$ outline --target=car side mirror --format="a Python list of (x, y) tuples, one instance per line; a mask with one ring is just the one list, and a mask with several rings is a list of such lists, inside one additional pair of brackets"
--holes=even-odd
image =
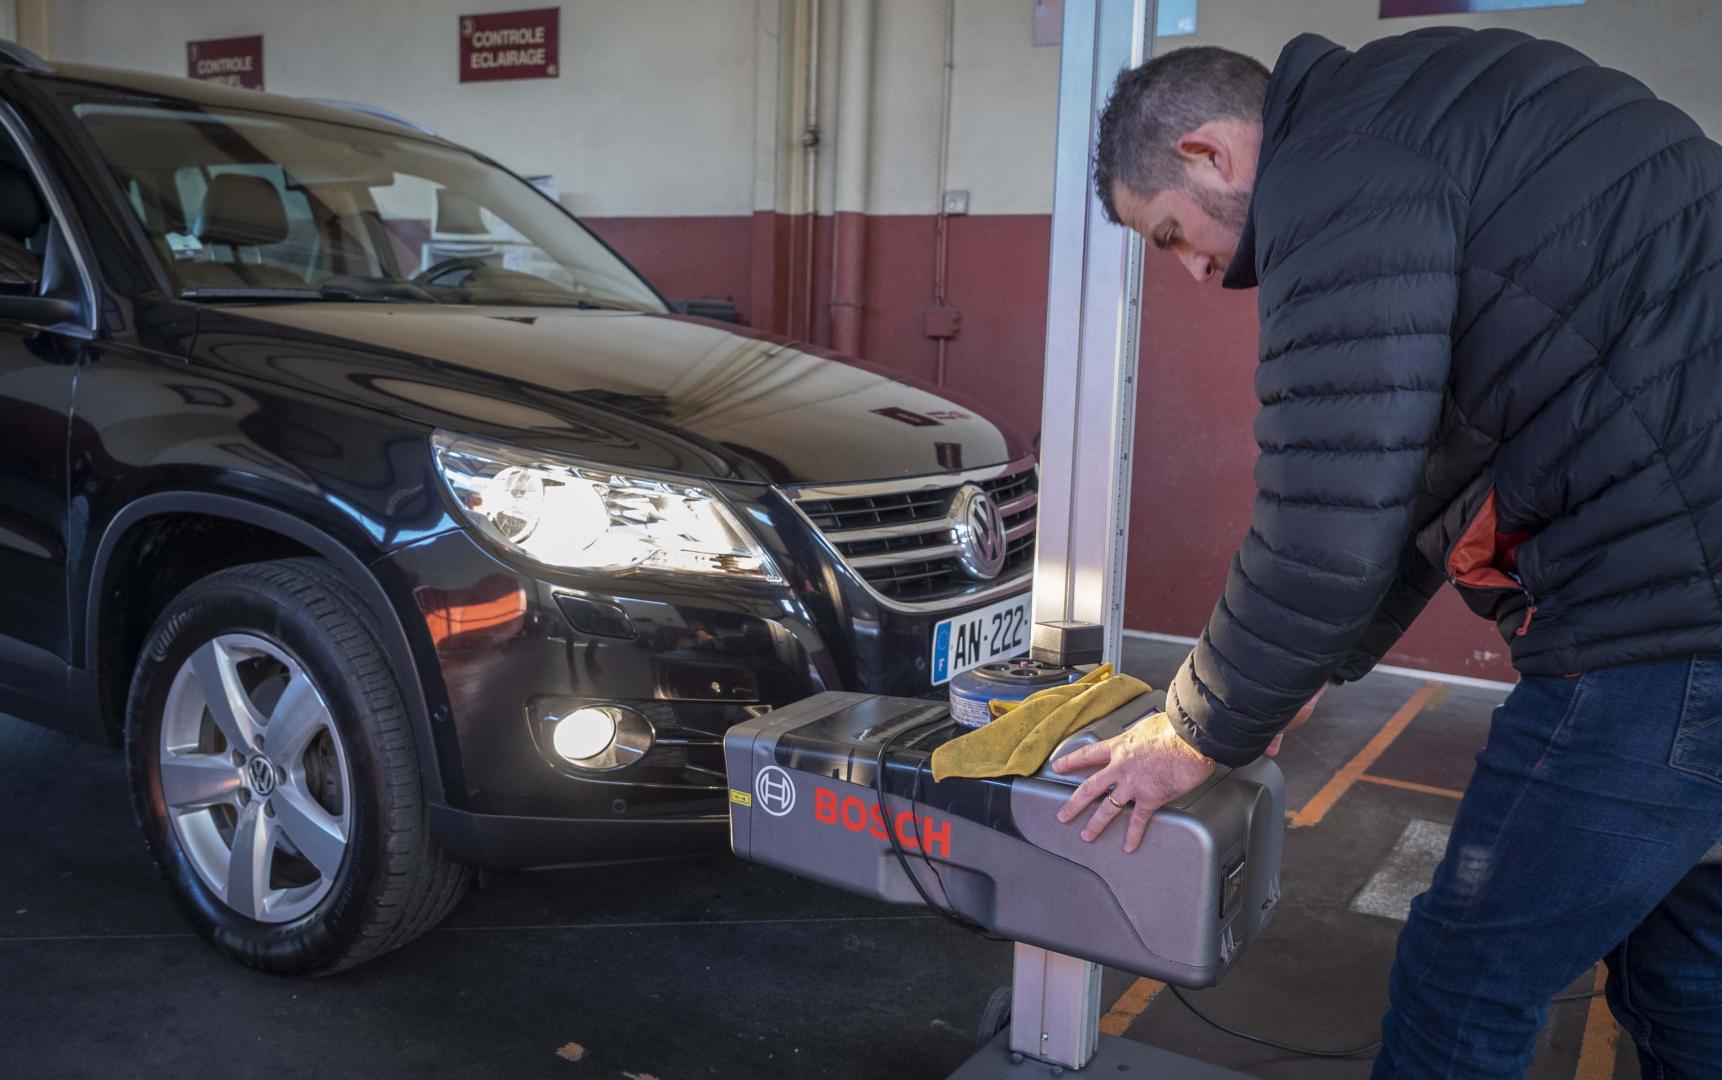
[(44, 326), (77, 321), (80, 317), (79, 306), (73, 301), (57, 297), (14, 295), (0, 294), (0, 320)]

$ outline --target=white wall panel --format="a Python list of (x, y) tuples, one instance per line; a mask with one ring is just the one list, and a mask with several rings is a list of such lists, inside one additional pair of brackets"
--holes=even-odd
[(971, 213), (1051, 213), (1053, 156), (1056, 127), (1059, 49), (1032, 46), (1032, 0), (1001, 3), (997, 0), (956, 0), (953, 106), (948, 188), (971, 191)]
[[(874, 33), (874, 69), (869, 210), (876, 214), (932, 214), (938, 209), (938, 153), (941, 140), (945, 18), (944, 0), (879, 0)], [(1000, 9), (1020, 6), (1006, 2)], [(1050, 160), (1051, 143), (1045, 148)]]

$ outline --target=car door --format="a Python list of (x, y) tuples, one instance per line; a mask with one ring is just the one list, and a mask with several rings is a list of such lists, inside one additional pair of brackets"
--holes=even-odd
[(90, 337), (90, 284), (70, 249), (67, 233), (49, 195), (38, 156), (21, 140), (23, 128), (0, 102), (0, 712), (73, 730), (81, 725), (66, 701), (70, 652), (67, 589), (67, 451), (74, 379)]

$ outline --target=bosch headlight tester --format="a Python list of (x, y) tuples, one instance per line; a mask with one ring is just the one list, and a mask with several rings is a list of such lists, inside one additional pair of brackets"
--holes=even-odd
[[(1141, 848), (1126, 855), (1119, 824), (1091, 845), (1054, 816), (1079, 779), (1043, 770), (1029, 777), (931, 781), (930, 752), (968, 729), (953, 719), (950, 703), (827, 692), (732, 728), (725, 737), (733, 847), (737, 855), (857, 893), (932, 908), (968, 925), (1017, 942), (1007, 1022), (998, 996), (988, 1010), (997, 1032), (951, 1080), (1044, 1076), (1068, 1069), (1178, 1080), (1217, 1080), (1237, 1074), (1098, 1031), (1101, 963), (1185, 987), (1211, 986), (1266, 923), (1278, 899), (1284, 820), (1283, 780), (1266, 758), (1238, 770), (1219, 769), (1208, 783), (1155, 814)], [(1142, 274), (1141, 237), (1105, 222), (1088, 180), (1099, 112), (1117, 72), (1142, 61), (1151, 48), (1153, 0), (1065, 0), (1033, 608), (1033, 658), (1054, 668), (1074, 668), (1116, 658), (1120, 643)], [(1118, 733), (1158, 708), (1163, 696), (1147, 693), (1067, 739), (1052, 756)], [(978, 681), (969, 680), (956, 695), (963, 721), (975, 723)], [(1069, 677), (1036, 671), (1050, 686)]]

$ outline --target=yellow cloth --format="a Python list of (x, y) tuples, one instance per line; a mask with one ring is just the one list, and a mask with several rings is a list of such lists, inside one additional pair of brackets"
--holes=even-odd
[(1131, 676), (1113, 674), (1111, 665), (1103, 665), (1077, 682), (1040, 691), (1021, 701), (992, 701), (989, 707), (994, 719), (986, 725), (937, 747), (931, 758), (934, 781), (955, 777), (1027, 776), (1039, 770), (1063, 739), (1150, 690), (1150, 686)]

